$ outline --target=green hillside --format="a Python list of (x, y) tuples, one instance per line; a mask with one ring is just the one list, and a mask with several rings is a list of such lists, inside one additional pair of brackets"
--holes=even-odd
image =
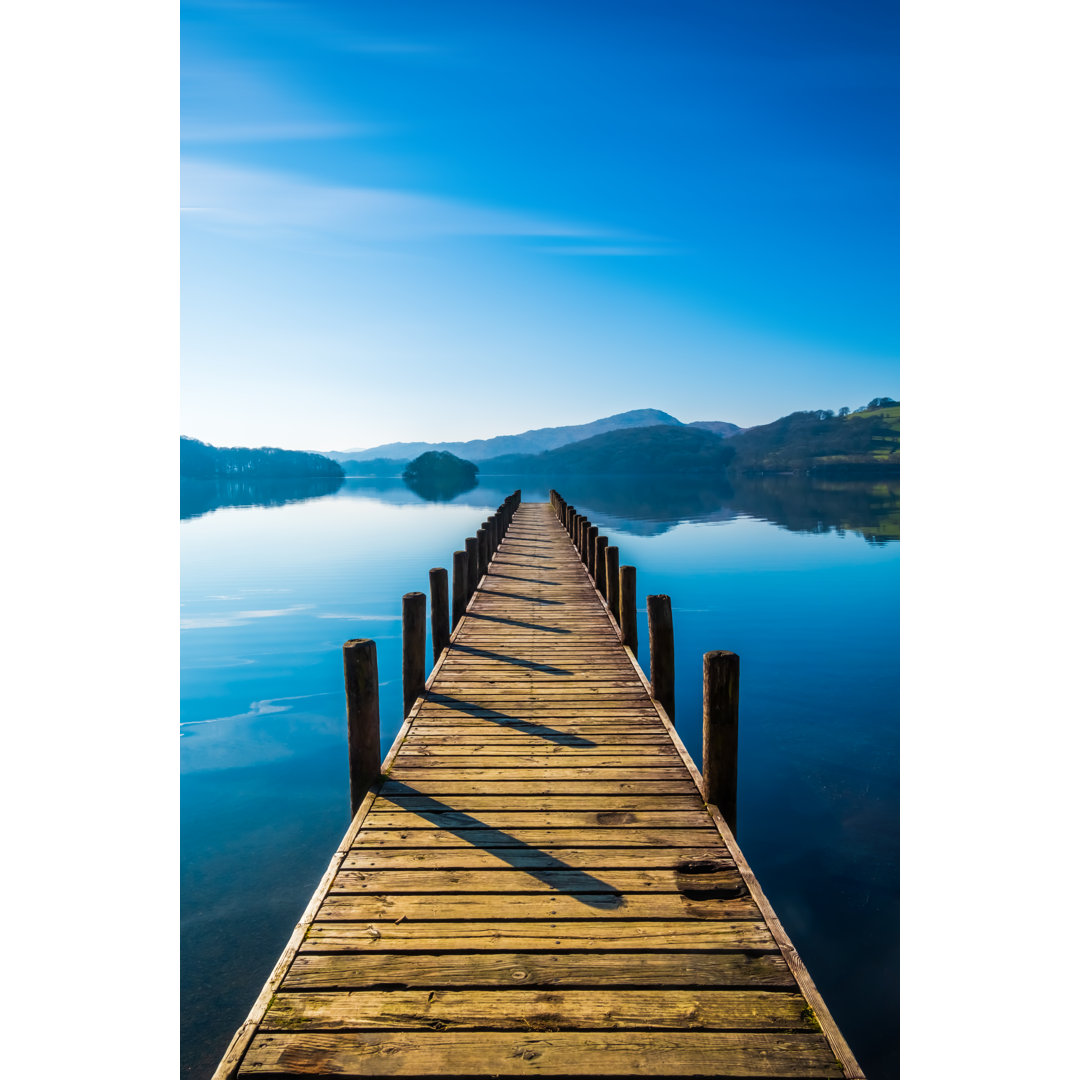
[(542, 453), (526, 455), (504, 455), (479, 463), (483, 474), (607, 474), (712, 473), (720, 472), (731, 463), (734, 453), (725, 438), (690, 426), (661, 425), (612, 431)]
[(817, 472), (866, 471), (876, 472), (898, 471), (900, 458), (900, 404), (887, 398), (876, 398), (867, 407), (854, 411), (835, 414), (830, 410), (796, 412), (768, 424), (750, 428), (731, 436), (726, 440), (736, 451), (734, 466), (743, 471), (770, 472), (811, 471)]

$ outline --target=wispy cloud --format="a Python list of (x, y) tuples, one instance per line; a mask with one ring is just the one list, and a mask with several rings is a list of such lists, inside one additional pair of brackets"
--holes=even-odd
[(308, 604), (298, 604), (287, 608), (254, 610), (214, 615), (183, 617), (179, 620), (181, 630), (235, 627), (247, 625), (253, 620), (278, 617), (309, 609), (314, 605)]
[(233, 715), (194, 721), (184, 721), (180, 723), (180, 727), (197, 726), (232, 721), (239, 721), (253, 719), (268, 715), (289, 711), (294, 706), (279, 703), (299, 701), (322, 696), (328, 696), (331, 692), (317, 692), (317, 693), (259, 700), (251, 703), (247, 712)]
[[(394, 189), (332, 185), (272, 171), (245, 169), (189, 158), (182, 161), (181, 184), (184, 206), (199, 209), (199, 221), (238, 230), (326, 233), (364, 243), (411, 243), (469, 237), (541, 241), (572, 240), (583, 247), (606, 241), (610, 254), (646, 253), (654, 238), (595, 224), (572, 221), (524, 211), (487, 206), (429, 194)], [(605, 251), (591, 246), (587, 253), (601, 254)]]

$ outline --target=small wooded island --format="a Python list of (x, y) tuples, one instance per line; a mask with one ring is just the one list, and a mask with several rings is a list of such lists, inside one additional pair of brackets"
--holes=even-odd
[(426, 499), (438, 501), (447, 500), (476, 486), (478, 466), (447, 451), (427, 451), (408, 463), (401, 475), (406, 485)]

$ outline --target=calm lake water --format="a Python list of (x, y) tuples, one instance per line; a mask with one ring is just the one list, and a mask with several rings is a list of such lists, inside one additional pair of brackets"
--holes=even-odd
[(347, 479), (343, 484), (185, 488), (181, 499), (182, 1077), (207, 1078), (254, 1001), (349, 823), (349, 798), (341, 644), (354, 636), (377, 640), (384, 752), (402, 723), (400, 668), (400, 598), (405, 591), (428, 591), (428, 568), (444, 566), (508, 493), (520, 487), (525, 501), (544, 501), (553, 485), (620, 548), (620, 562), (638, 567), (640, 663), (649, 671), (645, 595), (666, 592), (672, 599), (676, 650), (676, 727), (698, 764), (701, 751), (701, 656), (711, 649), (729, 649), (741, 654), (738, 841), (864, 1070), (877, 1080), (899, 1076), (899, 502), (898, 485), (774, 478), (728, 484), (674, 478), (482, 477), (480, 487), (432, 502), (395, 479)]

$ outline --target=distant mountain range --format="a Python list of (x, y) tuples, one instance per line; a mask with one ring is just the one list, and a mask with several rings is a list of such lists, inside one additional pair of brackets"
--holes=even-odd
[(640, 409), (617, 414), (584, 424), (535, 429), (517, 434), (459, 442), (398, 442), (362, 449), (322, 452), (327, 457), (340, 462), (352, 461), (363, 462), (378, 459), (407, 462), (428, 451), (444, 451), (474, 463), (508, 455), (535, 455), (606, 433), (631, 428), (642, 428), (660, 425), (700, 429), (724, 436), (735, 434), (743, 429), (734, 424), (723, 421), (700, 421), (686, 424), (666, 412), (654, 409)]
[[(369, 459), (347, 454), (336, 455), (348, 475), (400, 476), (410, 459), (403, 455), (412, 447), (480, 447), (485, 453), (471, 455), (483, 475), (514, 474), (581, 475), (718, 473), (728, 468), (741, 473), (897, 473), (899, 469), (899, 403), (888, 398), (877, 398), (856, 411), (815, 410), (792, 413), (771, 423), (744, 429), (723, 421), (685, 424), (660, 410), (638, 410), (598, 420), (591, 424), (546, 429), (467, 443), (398, 443), (372, 448)], [(545, 441), (557, 441), (553, 448), (489, 454), (492, 447), (535, 444)], [(466, 455), (450, 449), (457, 458)]]

